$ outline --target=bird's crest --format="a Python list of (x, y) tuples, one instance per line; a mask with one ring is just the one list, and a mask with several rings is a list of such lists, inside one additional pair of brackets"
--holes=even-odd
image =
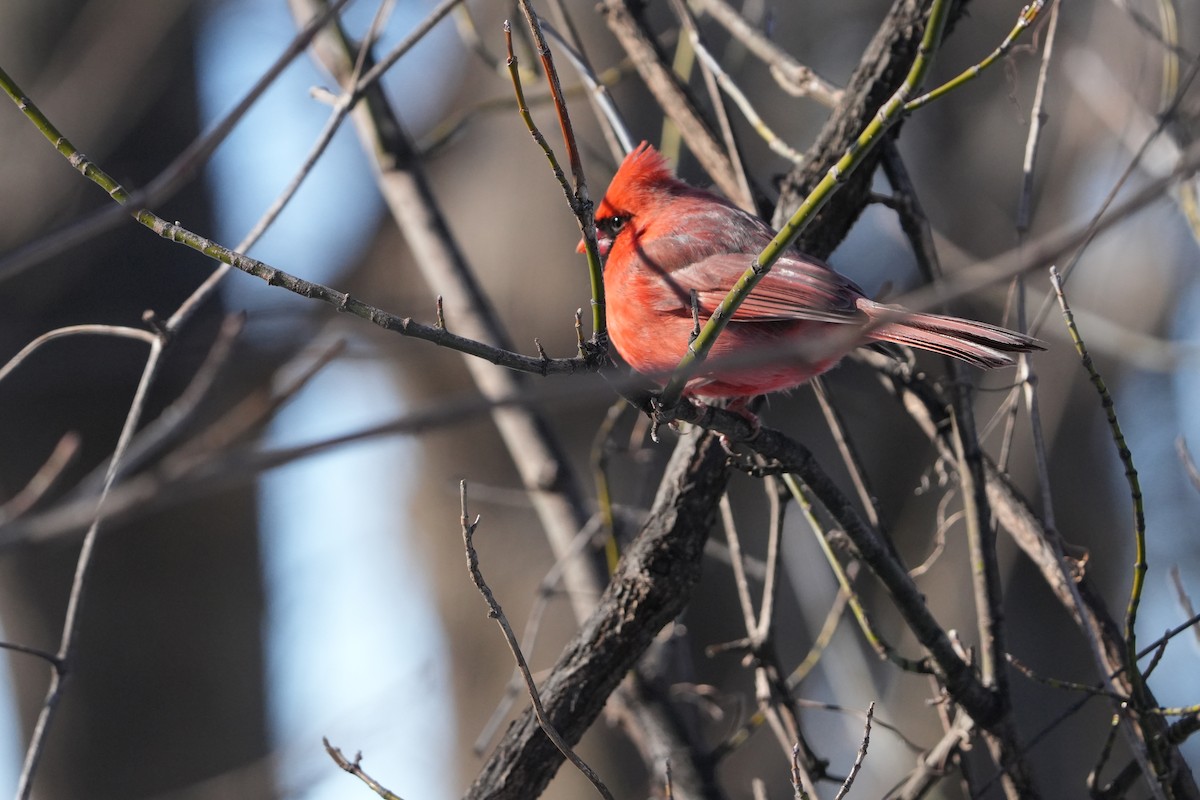
[(655, 199), (662, 189), (670, 188), (679, 183), (668, 165), (667, 160), (651, 145), (644, 141), (627, 155), (614, 176), (601, 204), (601, 208), (614, 212), (640, 210)]

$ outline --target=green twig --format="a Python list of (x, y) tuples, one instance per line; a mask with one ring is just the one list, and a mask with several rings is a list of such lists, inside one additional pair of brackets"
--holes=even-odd
[(97, 166), (74, 146), (24, 94), (8, 74), (0, 67), (0, 86), (21, 111), (43, 135), (59, 153), (65, 157), (73, 168), (106, 191), (113, 200), (122, 205), (126, 205), (129, 200), (129, 193), (113, 178)]
[[(798, 687), (819, 662), (831, 641), (838, 628), (851, 594), (840, 588), (818, 633), (814, 639), (806, 656), (800, 661), (787, 678), (787, 686), (793, 690)], [(858, 562), (851, 562), (844, 570), (848, 581), (853, 585), (857, 575)]]
[(996, 49), (980, 62), (970, 67), (951, 80), (923, 95), (907, 103), (904, 108), (905, 114), (914, 111), (973, 80), (982, 72), (1007, 55), (1021, 34), (1036, 20), (1044, 5), (1044, 0), (1038, 0), (1024, 6), (1014, 27)]
[(613, 436), (617, 423), (629, 405), (624, 398), (618, 397), (610, 407), (593, 438), (590, 454), (590, 459), (596, 493), (596, 504), (605, 533), (605, 549), (606, 563), (610, 574), (615, 572), (620, 553), (619, 544), (616, 535), (615, 517), (608, 469), (609, 459), (613, 445)]
[(1151, 709), (1151, 713), (1153, 713), (1164, 716), (1187, 716), (1200, 714), (1200, 704), (1183, 707), (1166, 707)]
[(783, 478), (793, 497), (809, 521), (818, 542), (839, 583), (842, 591), (846, 593), (850, 607), (866, 639), (879, 656), (909, 672), (929, 674), (934, 670), (927, 659), (915, 660), (899, 655), (890, 644), (879, 635), (840, 561), (831, 546), (815, 515), (812, 502), (797, 477), (786, 473)]
[[(1137, 662), (1136, 618), (1144, 588), (1145, 576), (1147, 571), (1144, 502), (1137, 471), (1134, 466), (1132, 456), (1117, 418), (1114, 401), (1103, 379), (1097, 370), (1081, 336), (1063, 291), (1061, 277), (1055, 267), (1050, 268), (1050, 278), (1070, 336), (1093, 385), (1100, 397), (1118, 455), (1124, 467), (1133, 507), (1135, 557), (1130, 595), (1127, 607), (1124, 630), (1128, 676), (1131, 684), (1132, 703), (1137, 711), (1145, 710), (1144, 679)], [(1147, 738), (1146, 745), (1157, 768), (1163, 764), (1157, 743), (1153, 738)]]
[(1108, 697), (1121, 702), (1126, 702), (1127, 698), (1104, 688), (1104, 684), (1091, 685), (1045, 675), (1041, 675), (1009, 653), (1005, 655), (1007, 662), (1018, 672), (1028, 679), (1055, 689), (1082, 693), (1090, 695)]
[(1144, 579), (1147, 571), (1144, 510), (1143, 497), (1137, 472), (1132, 461), (1132, 457), (1115, 412), (1115, 404), (1102, 377), (1096, 369), (1093, 361), (1080, 334), (1062, 288), (1061, 277), (1053, 266), (1050, 271), (1050, 277), (1071, 338), (1093, 385), (1100, 397), (1119, 457), (1125, 469), (1125, 474), (1130, 490), (1134, 514), (1135, 560), (1132, 586), (1125, 619), (1125, 632), (1128, 666), (1135, 684), (1140, 681), (1136, 664), (1137, 652), (1135, 622), (1144, 586)]
[[(551, 359), (525, 356), (450, 333), (443, 328), (421, 324), (409, 318), (396, 315), (353, 298), (348, 294), (317, 283), (307, 281), (212, 241), (177, 224), (170, 223), (144, 208), (129, 211), (135, 220), (161, 237), (182, 245), (263, 280), (269, 285), (281, 287), (296, 294), (334, 306), (338, 311), (351, 314), (391, 331), (421, 339), (507, 367), (538, 374), (571, 373), (588, 369), (583, 358)], [(38, 109), (6, 72), (0, 69), (0, 87), (55, 148), (83, 175), (106, 191), (120, 205), (128, 204), (132, 195), (117, 181), (78, 150)]]
[(867, 154), (903, 116), (906, 102), (919, 88), (930, 68), (944, 28), (950, 5), (949, 0), (934, 0), (917, 55), (903, 83), (883, 106), (848, 150), (829, 170), (788, 221), (735, 284), (713, 314), (679, 363), (661, 398), (663, 406), (669, 408), (677, 403), (689, 377), (706, 358), (716, 340), (744, 300), (813, 220), (817, 213), (864, 160)]

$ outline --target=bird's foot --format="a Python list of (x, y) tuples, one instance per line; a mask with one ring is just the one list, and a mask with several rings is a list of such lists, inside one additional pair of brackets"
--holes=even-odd
[[(758, 437), (762, 429), (761, 421), (757, 415), (749, 410), (748, 406), (750, 398), (735, 398), (724, 409), (733, 413), (745, 420), (750, 428), (750, 432), (747, 436), (739, 438), (738, 442), (750, 442)], [(723, 449), (731, 456), (736, 455), (733, 448), (734, 444), (728, 435), (720, 432), (719, 437)]]
[(647, 401), (648, 411), (651, 421), (650, 435), (652, 440), (656, 444), (660, 443), (659, 432), (660, 425), (665, 422), (674, 430), (678, 432), (679, 428), (679, 422), (675, 414), (674, 407), (669, 408), (663, 404), (660, 397), (656, 394), (650, 396)]

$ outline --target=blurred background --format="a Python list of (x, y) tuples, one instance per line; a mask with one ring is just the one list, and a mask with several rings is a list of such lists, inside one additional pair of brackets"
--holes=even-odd
[[(337, 769), (321, 749), (324, 735), (404, 798), (460, 796), (483, 762), (471, 751), (502, 696), (512, 659), (464, 570), (456, 482), (469, 480), (483, 570), (519, 629), (554, 558), (512, 462), (486, 414), (413, 437), (372, 437), (267, 471), (165, 485), (102, 529), (80, 625), (77, 658), (36, 779), (35, 797), (341, 797), (369, 791)], [(82, 151), (129, 188), (144, 186), (233, 107), (293, 39), (296, 27), (282, 0), (8, 0), (0, 6), (0, 65)], [(445, 220), (519, 351), (575, 354), (574, 312), (590, 299), (576, 225), (542, 155), (518, 118), (503, 58), (502, 20), (512, 18), (522, 64), (535, 63), (510, 3), (470, 2), (439, 24), (387, 74), (387, 93), (416, 144)], [(386, 332), (235, 272), (173, 343), (146, 410), (149, 422), (172, 410), (210, 351), (226, 316), (244, 311), (245, 324), (209, 393), (130, 473), (149, 476), (212, 450), (203, 437), (236, 433), (222, 448), (247, 453), (313, 443), (475, 394), (460, 355)], [(1146, 642), (1187, 618), (1169, 571), (1193, 594), (1200, 585), (1200, 497), (1177, 453), (1179, 441), (1200, 448), (1200, 282), (1185, 197), (1172, 192), (1088, 246), (1067, 286), (1079, 323), (1113, 395), (1146, 495), (1150, 574), (1139, 623)], [(0, 620), (5, 641), (56, 651), (90, 497), (114, 446), (147, 353), (142, 342), (79, 336), (47, 344), (0, 383)], [(147, 308), (167, 317), (211, 270), (211, 262), (126, 220), (64, 248), (53, 245), (109, 203), (9, 103), (0, 119), (0, 364), (48, 330), (86, 322), (138, 327)], [(1161, 4), (1096, 1), (1065, 6), (1049, 70), (1028, 240), (1091, 219), (1165, 110)], [(898, 142), (936, 234), (947, 273), (1020, 247), (1015, 218), (1044, 26), (1036, 27), (1003, 62), (906, 121)], [(376, 191), (372, 165), (347, 123), (251, 256), (430, 325), (441, 286), (429, 286)], [(1099, 403), (1053, 309), (1040, 335), (1051, 349), (1034, 357), (1057, 523), (1066, 539), (1090, 551), (1087, 570), (1122, 616), (1132, 563), (1130, 499)], [(243, 237), (297, 171), (331, 111), (311, 89), (336, 85), (304, 54), (291, 63), (208, 162), (154, 212), (231, 247)], [(863, 458), (887, 528), (912, 565), (935, 549), (946, 481), (926, 440), (868, 370), (850, 363), (829, 375), (829, 387)], [(808, 737), (841, 774), (854, 759), (868, 702), (920, 748), (941, 736), (928, 682), (879, 663), (853, 624), (845, 623), (798, 695), (854, 711), (812, 710), (804, 720)], [(678, 629), (692, 656), (679, 702), (693, 705), (706, 738), (720, 742), (753, 710), (753, 682), (736, 655), (704, 656), (704, 647), (744, 636), (729, 568), (714, 559)], [(890, 4), (876, 0), (834, 3), (745, 0), (740, 12), (785, 50), (836, 86), (844, 86)], [(1010, 651), (1042, 674), (1087, 682), (1096, 679), (1081, 636), (1025, 557), (1002, 535)], [(822, 625), (837, 588), (800, 515), (789, 517), (777, 647), (786, 666), (803, 659)], [(813, 141), (829, 110), (781, 91), (765, 67), (696, 6), (705, 40), (772, 129), (801, 152)], [(872, 204), (830, 261), (872, 293), (917, 287), (921, 278), (893, 211)], [(637, 140), (662, 141), (663, 117), (589, 0), (568, 1), (588, 50)], [(1096, 700), (1041, 741), (1032, 759), (1046, 796), (1074, 795), (1103, 740), (1110, 708)], [(13, 786), (51, 670), (41, 659), (9, 652), (0, 697), (0, 783)], [(648, 505), (671, 444), (653, 445), (627, 414), (610, 465), (620, 518), (635, 521)], [(919, 582), (940, 621), (971, 643), (975, 628), (962, 528), (947, 524), (943, 553)], [(948, 79), (992, 51), (1015, 24), (1022, 2), (972, 3), (938, 56), (933, 83)], [(601, 383), (580, 377), (581, 391), (545, 412), (585, 487), (593, 439), (616, 395)], [(658, 795), (659, 776), (645, 774), (628, 743), (601, 719), (581, 749), (619, 797)], [(763, 419), (806, 443), (838, 478), (846, 477), (811, 391), (771, 398)], [(749, 778), (763, 778), (772, 796), (789, 796), (787, 761), (763, 732), (720, 767), (730, 797), (749, 797)], [(1131, 175), (1121, 197), (1171, 170), (1194, 130), (1200, 90), (1191, 89)], [(559, 59), (594, 198), (616, 166), (574, 73)], [(1169, 647), (1150, 684), (1163, 704), (1192, 705), (1200, 696), (1196, 639), (1185, 635)], [(855, 792), (878, 797), (909, 769), (918, 751), (880, 729)], [(1014, 675), (1020, 737), (1030, 740), (1076, 698)], [(547, 668), (576, 626), (569, 599), (556, 594), (529, 662)], [(768, 193), (790, 166), (732, 114), (749, 172)], [(756, 482), (738, 478), (731, 490), (750, 555), (762, 556), (766, 515)], [(402, 0), (392, 10), (377, 51), (386, 52), (432, 10), (433, 2)], [(61, 476), (29, 507), (12, 505), (56, 447), (74, 448)], [(1200, 46), (1200, 4), (1175, 3), (1184, 79)], [(1007, 286), (996, 286), (954, 306), (961, 316), (1003, 322)], [(1038, 498), (1026, 420), (1012, 444), (1011, 472), (1028, 498)], [(981, 426), (1002, 401), (1013, 371), (976, 376)], [(916, 652), (882, 595), (865, 581), (864, 593), (900, 651)], [(526, 77), (535, 118), (556, 148), (559, 133), (539, 75)], [(665, 4), (648, 3), (647, 15), (669, 53), (678, 28)], [(577, 797), (590, 790), (576, 773), (563, 769), (547, 796)], [(363, 36), (377, 7), (358, 0), (345, 11), (348, 30)], [(1029, 314), (1041, 307), (1048, 284), (1044, 272), (1030, 275)], [(678, 160), (682, 178), (711, 183), (686, 151)], [(339, 342), (330, 362), (297, 390), (289, 389)], [(960, 797), (957, 782), (943, 781), (936, 796)]]

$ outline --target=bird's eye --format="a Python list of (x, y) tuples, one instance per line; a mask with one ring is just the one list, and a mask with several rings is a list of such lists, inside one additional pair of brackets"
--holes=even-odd
[(629, 217), (625, 215), (616, 215), (597, 220), (597, 226), (601, 232), (610, 237), (614, 236), (619, 233), (628, 221)]

